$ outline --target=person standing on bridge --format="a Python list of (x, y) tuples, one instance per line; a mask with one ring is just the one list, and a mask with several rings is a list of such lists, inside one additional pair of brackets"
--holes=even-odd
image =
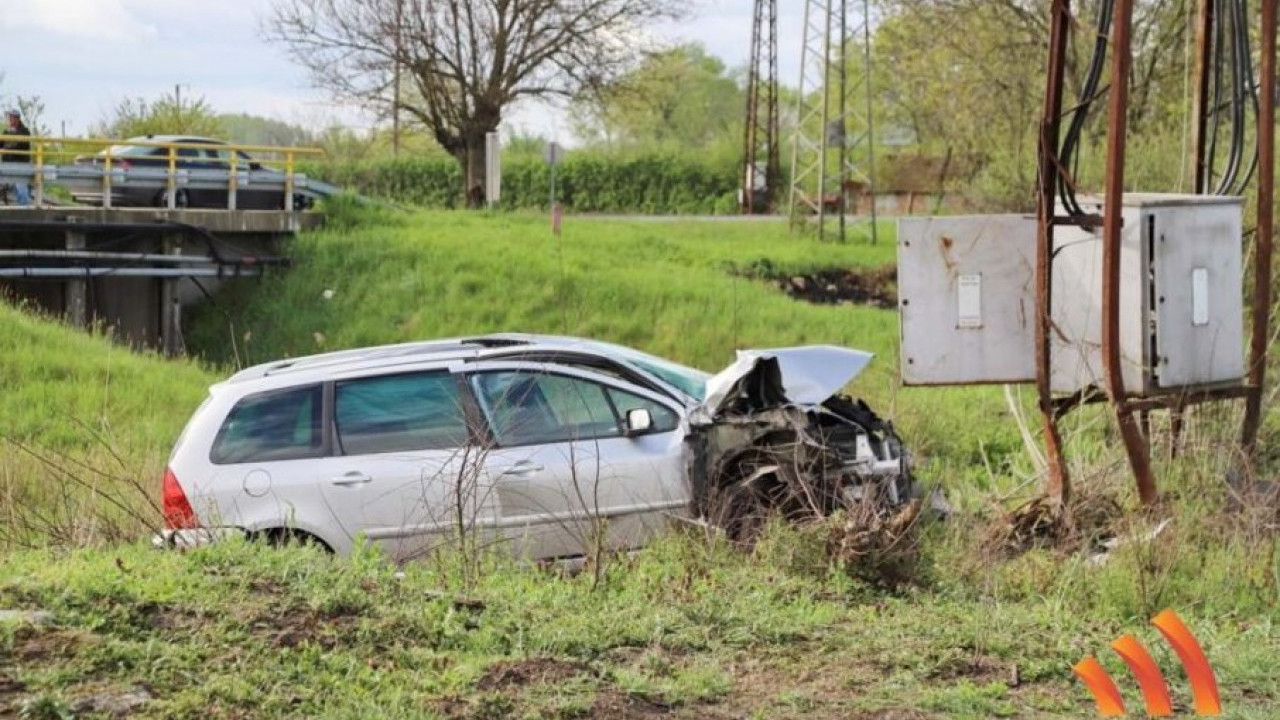
[[(6, 140), (1, 147), (5, 152), (0, 157), (0, 161), (8, 163), (30, 163), (30, 142), (25, 140)], [(30, 132), (23, 122), (19, 111), (12, 109), (5, 112), (8, 125), (5, 134), (11, 136), (30, 136)], [(30, 205), (30, 190), (28, 182), (22, 181), (14, 183), (14, 188), (16, 204), (20, 206)]]

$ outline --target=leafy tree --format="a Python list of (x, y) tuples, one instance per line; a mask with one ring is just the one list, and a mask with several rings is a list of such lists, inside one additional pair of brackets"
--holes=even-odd
[(167, 93), (152, 102), (140, 97), (122, 99), (108, 117), (91, 129), (91, 134), (108, 137), (124, 138), (147, 135), (178, 134), (212, 137), (222, 137), (226, 135), (226, 126), (203, 97), (192, 99), (179, 98), (173, 93)]
[[(950, 152), (977, 161), (983, 168), (986, 192), (1000, 196), (1001, 205), (1027, 208), (1033, 196), (1036, 160), (1037, 127), (1043, 103), (1051, 0), (880, 0), (874, 47), (881, 124), (891, 124), (910, 129), (925, 151), (940, 154)], [(1195, 7), (1190, 0), (1135, 0), (1129, 134), (1138, 148), (1144, 134), (1169, 132), (1169, 117), (1178, 118), (1175, 109), (1181, 107), (1189, 14)], [(1067, 59), (1065, 107), (1074, 105), (1092, 50), (1099, 0), (1072, 3), (1077, 21)], [(1082, 175), (1092, 183), (1101, 178), (1098, 157), (1105, 123), (1105, 98), (1101, 98), (1085, 127)]]
[[(316, 84), (343, 98), (386, 113), (397, 107), (422, 124), (460, 165), (466, 189), (483, 188), (485, 179), (484, 147), (486, 133), (496, 130), (506, 109), (521, 99), (573, 95), (584, 87), (606, 81), (626, 69), (636, 56), (639, 43), (633, 30), (644, 23), (677, 16), (685, 0), (277, 0), (266, 26), (268, 38), (284, 45), (292, 57), (310, 71)], [(397, 93), (400, 78), (409, 88)]]
[(702, 44), (690, 43), (648, 55), (639, 67), (609, 85), (577, 98), (572, 107), (575, 134), (585, 139), (613, 144), (665, 145), (686, 148), (702, 148), (714, 141), (730, 137), (737, 141), (745, 106), (745, 93), (738, 81), (719, 58), (708, 54)]

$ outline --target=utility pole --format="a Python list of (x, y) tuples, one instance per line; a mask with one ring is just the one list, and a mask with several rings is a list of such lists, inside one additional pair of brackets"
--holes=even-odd
[(743, 162), (741, 180), (741, 211), (746, 214), (771, 212), (775, 205), (781, 181), (778, 129), (777, 12), (777, 0), (755, 0), (752, 31), (752, 43), (747, 90), (747, 102), (743, 144)]
[[(791, 173), (790, 216), (793, 227), (814, 216), (819, 239), (827, 239), (826, 219), (832, 215), (838, 216), (837, 241), (845, 241), (845, 216), (852, 210), (848, 206), (850, 192), (871, 198), (871, 240), (876, 241), (874, 198), (872, 100), (870, 38), (868, 26), (870, 10), (869, 0), (805, 0), (802, 55)], [(853, 43), (862, 38), (861, 72), (850, 73), (848, 67)], [(859, 94), (864, 94), (863, 103), (857, 102)]]

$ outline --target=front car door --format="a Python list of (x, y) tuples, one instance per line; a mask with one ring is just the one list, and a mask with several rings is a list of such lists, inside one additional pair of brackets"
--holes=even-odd
[[(604, 544), (613, 549), (635, 548), (663, 528), (670, 514), (683, 512), (689, 499), (685, 476), (684, 426), (671, 402), (651, 392), (603, 375), (555, 366), (522, 362), (489, 362), (469, 367), (469, 383), (489, 431), (482, 459), (493, 490), (497, 535), (508, 540), (517, 556), (541, 558), (568, 557), (588, 553)], [(627, 409), (648, 408), (655, 421), (650, 431), (632, 438), (625, 435), (623, 418)]]

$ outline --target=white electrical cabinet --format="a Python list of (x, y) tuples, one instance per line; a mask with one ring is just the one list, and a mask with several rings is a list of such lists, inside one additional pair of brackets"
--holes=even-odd
[[(1168, 394), (1191, 388), (1238, 382), (1243, 377), (1242, 202), (1234, 197), (1130, 193), (1124, 196), (1122, 214), (1120, 309), (1120, 347), (1126, 392), (1141, 396)], [(1033, 382), (1035, 378), (1034, 335), (1036, 221), (1033, 217), (1006, 215), (901, 219), (899, 223), (899, 278), (902, 378), (906, 385), (926, 385)], [(1102, 230), (1060, 226), (1056, 229), (1051, 332), (1051, 386), (1055, 392), (1069, 393), (1106, 383), (1101, 358)], [(1101, 212), (1100, 200), (1084, 201), (1086, 211)]]
[(1034, 380), (1034, 279), (1036, 236), (1036, 218), (1016, 215), (902, 218), (898, 222), (898, 285), (901, 335), (901, 369), (904, 385), (927, 385), (1028, 382)]
[[(1239, 197), (1128, 193), (1122, 203), (1120, 310), (1120, 353), (1125, 391), (1142, 397), (1165, 394), (1188, 388), (1238, 382), (1244, 374), (1243, 336), (1242, 203)], [(1057, 392), (1073, 392), (1089, 386), (1105, 386), (1101, 350), (1102, 328), (1102, 228), (1059, 227), (1055, 234), (1051, 387)], [(1085, 203), (1084, 210), (1101, 212), (1100, 199)]]

